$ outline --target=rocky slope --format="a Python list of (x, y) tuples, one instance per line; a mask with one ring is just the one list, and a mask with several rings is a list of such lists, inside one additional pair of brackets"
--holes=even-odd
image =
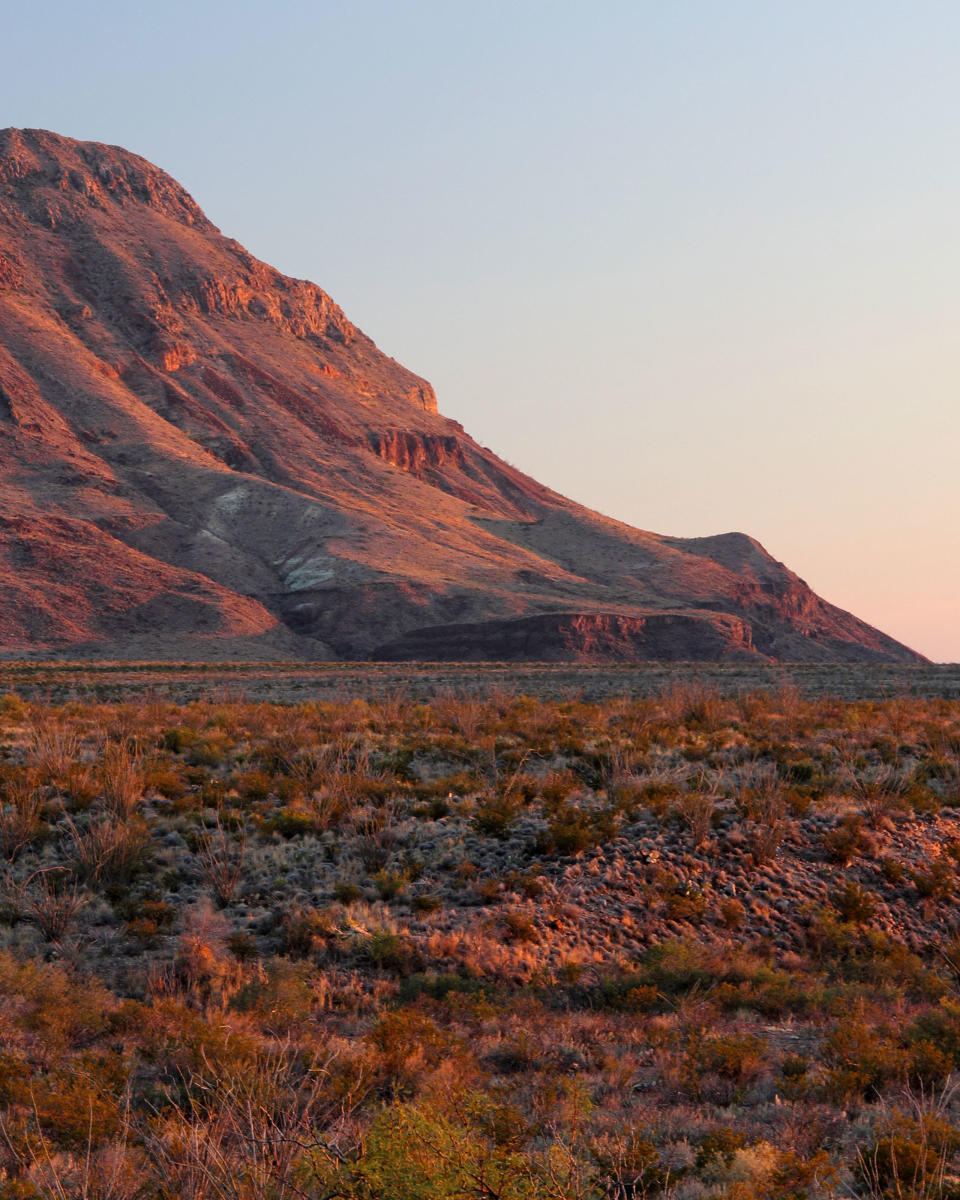
[(39, 654), (190, 658), (497, 658), (611, 661), (625, 658), (916, 661), (920, 656), (821, 599), (745, 534), (683, 540), (635, 530), (576, 505), (513, 469), (439, 414), (431, 386), (380, 352), (318, 286), (281, 275), (220, 234), (185, 191), (159, 169), (123, 149), (69, 140), (42, 130), (0, 131), (0, 648), (6, 656)]

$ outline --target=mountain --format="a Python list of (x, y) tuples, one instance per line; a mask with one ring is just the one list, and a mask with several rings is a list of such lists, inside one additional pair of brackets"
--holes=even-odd
[(0, 131), (0, 648), (6, 656), (45, 655), (188, 658), (675, 659), (838, 661), (918, 661), (921, 656), (821, 599), (750, 537), (736, 532), (690, 540), (636, 530), (573, 503), (514, 469), (439, 414), (431, 386), (382, 353), (318, 286), (283, 276), (222, 235), (177, 182), (145, 160), (116, 147), (74, 141), (43, 130)]

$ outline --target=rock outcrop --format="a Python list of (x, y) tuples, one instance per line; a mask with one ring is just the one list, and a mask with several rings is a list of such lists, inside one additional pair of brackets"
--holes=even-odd
[(567, 500), (514, 469), (439, 414), (431, 385), (380, 352), (318, 286), (281, 275), (220, 233), (181, 186), (153, 165), (119, 148), (69, 140), (41, 130), (0, 131), (0, 653), (164, 657), (424, 657), (608, 661), (632, 658), (911, 661), (916, 654), (816, 596), (797, 577), (744, 534), (684, 540), (632, 529)]
[(677, 661), (698, 660), (751, 661), (758, 657), (747, 620), (726, 614), (691, 614), (679, 612), (635, 617), (597, 613), (552, 613), (495, 621), (438, 626), (414, 630), (393, 642), (374, 649), (373, 657), (387, 661), (419, 660), (438, 661), (508, 661), (609, 663), (639, 660)]

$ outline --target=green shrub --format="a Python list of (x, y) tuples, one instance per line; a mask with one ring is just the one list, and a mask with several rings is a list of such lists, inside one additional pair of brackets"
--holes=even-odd
[(823, 843), (829, 859), (843, 866), (849, 866), (858, 855), (869, 855), (874, 852), (875, 843), (864, 827), (862, 818), (857, 814), (847, 814), (837, 827), (823, 834)]
[(737, 1151), (747, 1145), (746, 1135), (730, 1127), (726, 1126), (717, 1128), (704, 1136), (698, 1144), (695, 1159), (696, 1170), (702, 1171), (718, 1163), (729, 1169), (732, 1165)]
[(844, 884), (842, 888), (831, 897), (831, 901), (844, 921), (861, 923), (869, 921), (876, 911), (876, 901), (872, 894), (856, 882), (849, 881)]
[(930, 1009), (916, 1017), (905, 1033), (908, 1041), (914, 1044), (925, 1042), (933, 1043), (941, 1053), (948, 1056), (954, 1069), (960, 1070), (960, 1001), (944, 999), (936, 1008)]
[(391, 971), (406, 974), (423, 966), (420, 957), (412, 943), (401, 935), (393, 931), (381, 928), (357, 937), (354, 944), (355, 951), (373, 966)]
[(290, 805), (279, 809), (265, 822), (264, 828), (269, 831), (273, 831), (288, 839), (308, 834), (316, 831), (316, 823), (313, 814), (300, 807)]
[(336, 899), (341, 903), (345, 905), (349, 905), (357, 902), (363, 899), (365, 895), (363, 888), (355, 883), (347, 881), (338, 881), (333, 888), (333, 893)]
[(503, 1200), (532, 1200), (530, 1168), (521, 1155), (499, 1148), (489, 1136), (451, 1113), (420, 1102), (391, 1105), (375, 1120), (364, 1143), (364, 1153), (351, 1172), (356, 1190), (347, 1194), (369, 1200), (457, 1200), (469, 1196), (488, 1196)]
[(384, 869), (376, 873), (373, 877), (373, 881), (381, 900), (388, 901), (395, 899), (399, 896), (409, 881), (409, 875), (403, 870), (388, 870)]
[(565, 800), (556, 804), (549, 812), (547, 829), (538, 837), (537, 848), (544, 854), (575, 855), (610, 839), (616, 833), (616, 816), (610, 809), (592, 811), (580, 805)]
[(479, 800), (473, 819), (476, 830), (483, 835), (504, 838), (509, 836), (510, 827), (522, 811), (524, 806), (520, 796), (508, 793), (488, 793)]
[(694, 922), (700, 919), (707, 910), (707, 901), (701, 890), (694, 884), (688, 881), (677, 885), (666, 897), (666, 912), (669, 919)]
[(937, 859), (926, 869), (910, 869), (909, 874), (920, 898), (946, 900), (954, 893), (957, 871), (953, 864), (943, 859)]
[(196, 730), (188, 726), (181, 726), (165, 730), (163, 737), (163, 745), (166, 750), (178, 754), (194, 745), (199, 740), (199, 735)]
[(282, 946), (283, 950), (295, 958), (305, 958), (324, 949), (337, 930), (336, 923), (330, 913), (320, 911), (309, 906), (293, 908), (285, 914), (281, 924)]

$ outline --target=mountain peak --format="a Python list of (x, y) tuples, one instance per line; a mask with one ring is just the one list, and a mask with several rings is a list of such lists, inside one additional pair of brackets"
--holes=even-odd
[(39, 220), (49, 222), (61, 222), (77, 216), (87, 207), (105, 208), (109, 205), (143, 204), (180, 223), (206, 230), (214, 228), (185, 189), (164, 172), (146, 160), (119, 147), (92, 142), (79, 142), (45, 130), (7, 128), (0, 131), (0, 182), (16, 195), (31, 192), (44, 194), (49, 203)]

